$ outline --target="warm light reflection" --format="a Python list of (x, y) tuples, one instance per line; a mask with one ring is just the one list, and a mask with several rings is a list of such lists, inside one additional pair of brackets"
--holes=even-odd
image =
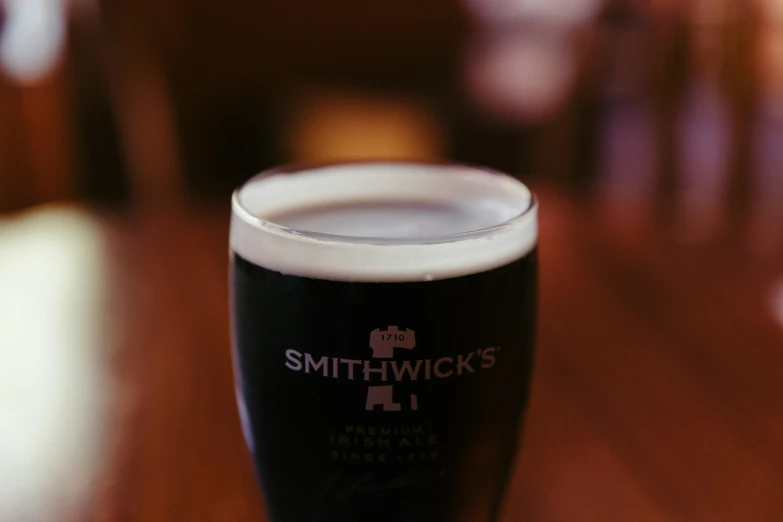
[(605, 0), (465, 0), (468, 7), (479, 19), (492, 22), (498, 22), (528, 20), (540, 22), (569, 25), (587, 24), (595, 17)]
[(5, 22), (0, 35), (0, 64), (5, 73), (20, 83), (31, 83), (41, 80), (55, 68), (62, 54), (66, 36), (66, 10), (63, 0), (0, 0), (5, 9)]
[(679, 229), (683, 239), (697, 241), (709, 239), (716, 233), (723, 215), (729, 172), (728, 165), (731, 148), (728, 110), (724, 96), (716, 84), (705, 79), (695, 82), (685, 99), (678, 126), (679, 191)]
[(779, 26), (783, 26), (783, 1), (779, 0), (757, 0), (760, 5), (763, 20), (767, 23)]
[(544, 33), (533, 31), (512, 31), (504, 33), (488, 32), (473, 39), (466, 55), (464, 71), (467, 92), (473, 103), (489, 115), (499, 119), (520, 122), (537, 122), (551, 117), (562, 107), (574, 85), (576, 77), (576, 62), (568, 34), (561, 31), (548, 31)]
[(99, 361), (104, 355), (100, 353), (104, 286), (101, 232), (90, 216), (74, 210), (50, 208), (0, 220), (0, 520), (27, 521), (60, 520), (59, 513), (77, 508), (95, 474), (103, 441), (103, 415), (107, 395)]
[(286, 140), (289, 156), (295, 161), (332, 161), (386, 159), (403, 159), (434, 160), (441, 159), (444, 153), (443, 134), (437, 115), (422, 102), (401, 98), (378, 96), (366, 93), (330, 90), (311, 90), (293, 99)]

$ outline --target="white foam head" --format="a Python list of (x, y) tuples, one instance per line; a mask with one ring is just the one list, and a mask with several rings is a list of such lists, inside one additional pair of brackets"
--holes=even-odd
[(234, 252), (253, 263), (282, 273), (329, 280), (378, 282), (425, 281), (455, 277), (491, 270), (521, 258), (535, 247), (537, 240), (537, 211), (534, 197), (523, 184), (505, 175), (469, 166), (407, 163), (358, 163), (294, 170), (274, 170), (254, 177), (234, 193), (230, 242)]

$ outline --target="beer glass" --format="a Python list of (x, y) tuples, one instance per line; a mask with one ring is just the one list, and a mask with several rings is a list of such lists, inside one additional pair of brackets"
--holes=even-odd
[(257, 175), (234, 193), (230, 240), (231, 313), (237, 398), (244, 431), (272, 522), (490, 522), (498, 518), (517, 448), (528, 398), (533, 364), (537, 281), (537, 206), (532, 193), (515, 178), (486, 169), (459, 165), (381, 162), (282, 168)]

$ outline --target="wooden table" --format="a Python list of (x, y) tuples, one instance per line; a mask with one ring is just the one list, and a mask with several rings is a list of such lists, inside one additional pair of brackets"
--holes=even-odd
[[(665, 211), (678, 205), (631, 206), (599, 194), (589, 196), (538, 183), (542, 216), (541, 232), (542, 280), (539, 353), (527, 430), (504, 517), (505, 522), (783, 521), (783, 277), (779, 221), (751, 212), (741, 220), (719, 212), (709, 220)], [(240, 430), (234, 400), (227, 313), (227, 208), (188, 208), (108, 214), (70, 206), (39, 209), (0, 221), (0, 486), (0, 520), (9, 522), (266, 521)]]

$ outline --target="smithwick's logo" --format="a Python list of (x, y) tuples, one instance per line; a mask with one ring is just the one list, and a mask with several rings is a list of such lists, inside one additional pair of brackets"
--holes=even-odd
[[(376, 329), (370, 333), (369, 346), (372, 350), (371, 359), (363, 360), (324, 356), (314, 356), (310, 353), (304, 353), (291, 349), (287, 350), (285, 366), (292, 371), (317, 374), (327, 378), (365, 381), (372, 383), (377, 382), (381, 383), (454, 378), (492, 368), (496, 362), (496, 356), (501, 347), (490, 347), (452, 356), (447, 356), (436, 359), (423, 359), (399, 361), (394, 360), (395, 350), (413, 351), (416, 347), (415, 331), (409, 329), (401, 330), (396, 326), (390, 326), (386, 330)], [(406, 405), (394, 401), (394, 384), (387, 385), (372, 385), (368, 387), (365, 408), (368, 412), (380, 407), (384, 411), (418, 411), (418, 396), (411, 393)]]
[[(393, 359), (395, 348), (412, 350), (416, 347), (415, 332), (409, 329), (401, 332), (397, 326), (391, 326), (386, 330), (375, 329), (371, 332), (369, 344), (373, 352), (373, 359)], [(402, 411), (402, 405), (393, 401), (393, 385), (385, 386), (370, 386), (367, 391), (366, 410), (371, 412), (377, 406), (382, 406), (383, 411)], [(418, 411), (418, 397), (414, 394), (410, 394), (410, 410)]]

